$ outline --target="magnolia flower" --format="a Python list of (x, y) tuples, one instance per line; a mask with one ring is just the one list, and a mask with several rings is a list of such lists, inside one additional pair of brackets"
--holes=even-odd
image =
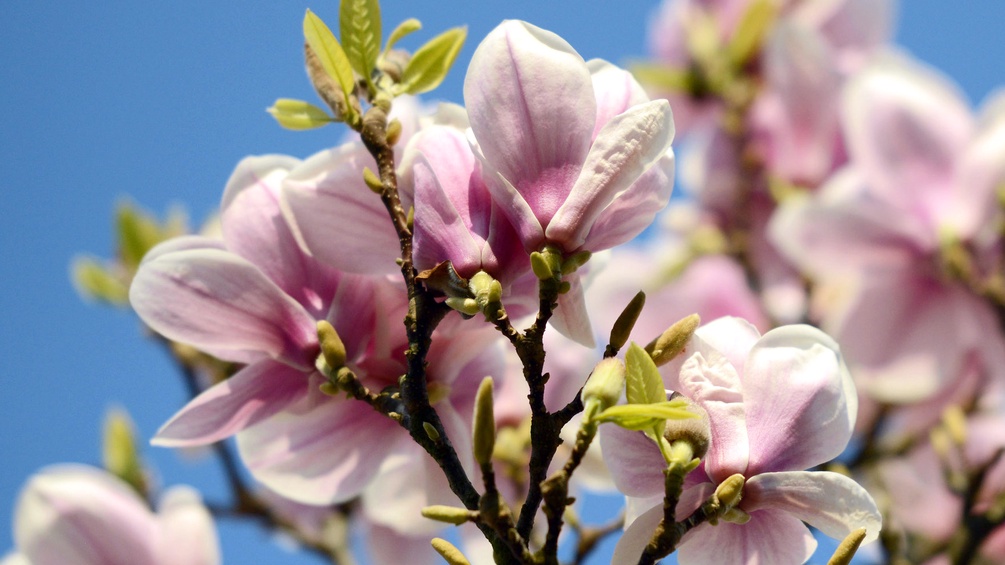
[(103, 471), (83, 465), (60, 465), (47, 468), (32, 477), (21, 493), (15, 513), (14, 537), (18, 552), (7, 556), (1, 563), (5, 565), (215, 565), (221, 562), (213, 520), (195, 490), (185, 487), (173, 487), (162, 495), (156, 514), (126, 483)]
[[(223, 242), (193, 238), (170, 241), (152, 250), (139, 269), (129, 296), (136, 311), (151, 328), (171, 340), (187, 343), (226, 360), (248, 363), (240, 372), (200, 394), (162, 427), (152, 442), (164, 446), (204, 445), (236, 434), (239, 453), (254, 477), (282, 495), (301, 502), (321, 504), (347, 500), (361, 493), (386, 457), (411, 439), (399, 425), (361, 401), (324, 395), (318, 388), (326, 379), (315, 367), (318, 357), (317, 320), (328, 320), (344, 341), (347, 365), (372, 391), (395, 385), (405, 370), (404, 350), (408, 346), (402, 322), (406, 308), (404, 293), (386, 279), (344, 273), (324, 265), (302, 251), (279, 209), (279, 186), (296, 160), (276, 156), (245, 159), (238, 167), (227, 186), (222, 205)], [(475, 387), (482, 377), (493, 372), (494, 358), (484, 332), (468, 332), (440, 341), (429, 355), (429, 385), (438, 411), (451, 437), (466, 437)], [(464, 442), (457, 448), (465, 461)]]
[[(942, 250), (947, 241), (975, 245), (996, 207), (995, 191), (1005, 176), (1005, 118), (996, 103), (983, 121), (975, 122), (962, 95), (942, 75), (902, 57), (891, 56), (873, 63), (851, 82), (843, 96), (843, 125), (852, 161), (812, 197), (790, 199), (777, 213), (769, 227), (772, 240), (785, 255), (811, 275), (821, 288), (821, 324), (841, 342), (864, 393), (884, 402), (916, 402), (943, 390), (948, 397), (968, 372), (983, 375), (1002, 363), (1003, 343), (992, 308), (942, 268)], [(928, 413), (938, 415), (941, 411), (928, 406)]]
[[(850, 478), (836, 473), (805, 471), (839, 456), (852, 434), (857, 403), (854, 388), (836, 344), (822, 332), (809, 326), (784, 326), (761, 336), (753, 326), (737, 318), (722, 318), (698, 329), (683, 354), (663, 371), (667, 388), (687, 396), (708, 414), (711, 438), (703, 466), (687, 476), (677, 515), (681, 520), (699, 507), (721, 481), (739, 472), (747, 479), (738, 508), (750, 517), (745, 524), (722, 521), (716, 526), (702, 524), (683, 537), (677, 554), (681, 563), (802, 563), (811, 556), (817, 544), (803, 521), (839, 540), (860, 526), (868, 529), (867, 541), (877, 538), (881, 516), (869, 494)], [(603, 452), (619, 489), (628, 496), (627, 528), (616, 550), (614, 562), (634, 562), (663, 517), (664, 476), (665, 462), (655, 444), (643, 434), (605, 425), (600, 429)]]

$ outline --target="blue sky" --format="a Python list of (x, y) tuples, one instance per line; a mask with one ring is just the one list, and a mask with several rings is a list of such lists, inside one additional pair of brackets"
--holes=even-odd
[[(56, 462), (99, 462), (99, 424), (107, 407), (120, 404), (131, 412), (141, 433), (148, 437), (185, 401), (184, 388), (159, 349), (141, 336), (137, 319), (130, 313), (82, 303), (69, 282), (68, 264), (76, 254), (85, 252), (106, 256), (112, 253), (111, 221), (115, 202), (126, 197), (159, 214), (173, 204), (184, 204), (197, 225), (215, 208), (234, 164), (247, 154), (282, 153), (303, 157), (336, 143), (343, 133), (333, 127), (299, 134), (279, 129), (264, 111), (278, 96), (315, 100), (303, 73), (301, 21), (307, 6), (334, 25), (338, 2), (189, 1), (140, 3), (113, 0), (97, 3), (10, 0), (0, 4), (0, 154), (3, 160), (0, 206), (0, 311), (3, 315), (0, 331), (0, 556), (12, 544), (10, 526), (15, 498), (24, 480), (37, 469)], [(386, 30), (407, 17), (419, 17), (426, 28), (402, 44), (409, 48), (450, 26), (469, 25), (469, 39), (450, 78), (434, 93), (437, 98), (460, 102), (463, 73), (476, 43), (503, 18), (520, 18), (561, 34), (587, 58), (600, 57), (618, 62), (645, 55), (645, 22), (654, 2), (547, 1), (388, 1), (383, 6)], [(1005, 81), (1005, 45), (1000, 38), (1005, 2), (978, 0), (951, 4), (942, 0), (908, 0), (902, 8), (896, 40), (920, 58), (954, 76), (974, 104)], [(289, 555), (254, 528), (222, 524), (223, 552), (227, 563), (313, 563), (317, 560)], [(219, 499), (223, 481), (213, 461), (193, 461), (165, 449), (146, 449), (166, 484), (191, 483)]]

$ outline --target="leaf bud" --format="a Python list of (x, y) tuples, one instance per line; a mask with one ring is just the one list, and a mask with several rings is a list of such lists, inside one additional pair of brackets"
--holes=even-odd
[(582, 398), (584, 405), (589, 406), (593, 401), (598, 409), (602, 411), (616, 404), (620, 398), (625, 386), (625, 364), (618, 358), (605, 358), (598, 363), (587, 380), (582, 390)]
[(432, 548), (439, 553), (449, 565), (470, 565), (470, 563), (464, 556), (459, 549), (449, 542), (441, 538), (433, 538), (431, 541)]
[(700, 323), (700, 317), (695, 313), (678, 321), (647, 345), (645, 349), (650, 355), (657, 366), (662, 366), (681, 354)]
[(436, 521), (457, 525), (463, 524), (475, 518), (475, 513), (464, 508), (441, 505), (431, 505), (421, 509), (422, 516)]
[(473, 418), (473, 448), (475, 460), (480, 464), (485, 465), (490, 464), (495, 442), (495, 425), (493, 401), (493, 379), (487, 376), (482, 381), (476, 394)]
[(308, 43), (304, 44), (306, 70), (309, 79), (318, 95), (333, 111), (335, 119), (340, 121), (344, 120), (348, 107), (343, 89), (327, 72), (317, 55)]
[(384, 187), (383, 183), (379, 177), (369, 167), (364, 167), (363, 174), (363, 179), (368, 188), (376, 194), (382, 194)]
[(391, 146), (395, 145), (399, 140), (403, 131), (401, 122), (396, 118), (390, 120), (387, 127), (385, 137), (387, 144)]
[(828, 562), (828, 565), (849, 565), (859, 547), (866, 537), (867, 533), (866, 528), (858, 528), (847, 535), (838, 546)]
[(619, 316), (613, 325), (610, 335), (609, 343), (612, 351), (620, 350), (627, 342), (633, 328), (644, 306), (646, 297), (644, 292), (639, 291), (632, 299)]
[(440, 438), (440, 435), (437, 429), (429, 422), (422, 422), (423, 428), (428, 438), (434, 442), (438, 442)]
[(445, 302), (448, 306), (466, 316), (473, 316), (479, 312), (480, 310), (478, 303), (475, 299), (471, 298), (457, 297), (450, 297), (445, 300)]
[(139, 452), (137, 448), (135, 427), (127, 412), (121, 409), (111, 409), (106, 415), (104, 424), (103, 443), (103, 463), (106, 470), (126, 482), (137, 492), (145, 497), (147, 493), (147, 482)]

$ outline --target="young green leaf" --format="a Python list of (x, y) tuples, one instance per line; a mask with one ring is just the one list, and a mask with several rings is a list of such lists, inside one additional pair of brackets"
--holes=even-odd
[(466, 38), (467, 31), (465, 27), (457, 27), (449, 30), (432, 39), (416, 51), (410, 60), (403, 73), (402, 80), (398, 87), (398, 93), (418, 94), (427, 92), (437, 87), (443, 80), (450, 69)]
[(128, 305), (128, 284), (108, 270), (93, 258), (82, 257), (74, 260), (72, 267), (72, 275), (73, 281), (79, 292), (86, 298), (94, 298), (115, 305), (123, 306)]
[(369, 83), (372, 70), (374, 69), (379, 54), (382, 35), (380, 9), (378, 0), (341, 0), (340, 7), (340, 28), (341, 40), (346, 54), (353, 69)]
[(733, 64), (737, 67), (745, 65), (760, 47), (766, 34), (775, 20), (777, 8), (772, 0), (755, 0), (747, 8), (728, 46), (728, 53)]
[(612, 406), (604, 410), (595, 416), (594, 420), (601, 422), (611, 422), (627, 429), (648, 431), (660, 423), (670, 420), (676, 420), (698, 418), (698, 415), (687, 410), (686, 403), (675, 401), (667, 401), (656, 404), (628, 404)]
[[(347, 100), (351, 99), (355, 81), (352, 67), (343, 49), (326, 24), (311, 11), (307, 10), (303, 24), (305, 40), (313, 52), (319, 59), (324, 69), (340, 86)], [(347, 114), (354, 112), (351, 104), (347, 104)], [(346, 122), (353, 122), (352, 116), (346, 115)]]
[(413, 17), (404, 21), (393, 30), (388, 39), (385, 47), (384, 52), (389, 52), (399, 40), (405, 36), (421, 29), (421, 22)]
[(688, 93), (692, 91), (693, 80), (689, 71), (667, 67), (662, 65), (650, 63), (635, 63), (628, 67), (630, 71), (641, 84), (661, 90), (678, 93)]
[(625, 355), (626, 369), (626, 396), (629, 404), (654, 404), (666, 401), (666, 394), (662, 378), (655, 364), (643, 348), (632, 342)]
[(334, 120), (322, 109), (307, 102), (293, 99), (277, 99), (273, 106), (267, 109), (282, 127), (293, 130), (304, 130), (318, 128), (329, 124)]

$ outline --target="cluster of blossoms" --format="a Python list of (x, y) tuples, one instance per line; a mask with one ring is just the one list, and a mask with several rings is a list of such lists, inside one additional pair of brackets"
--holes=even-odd
[[(575, 526), (578, 563), (602, 534), (624, 529), (613, 558), (616, 563), (651, 563), (675, 551), (680, 563), (804, 563), (818, 546), (810, 527), (843, 543), (831, 562), (849, 563), (861, 542), (891, 562), (965, 563), (1005, 558), (1002, 407), (1005, 359), (1001, 188), (1005, 175), (1005, 114), (994, 100), (977, 119), (944, 77), (888, 47), (893, 0), (667, 0), (651, 24), (655, 60), (629, 72), (603, 60), (586, 61), (559, 36), (521, 21), (505, 21), (478, 44), (464, 80), (464, 106), (428, 107), (412, 96), (438, 84), (465, 35), (452, 29), (409, 57), (391, 47), (416, 24), (401, 24), (381, 52), (379, 9), (371, 2), (342, 2), (341, 42), (309, 11), (305, 23), (307, 73), (332, 114), (306, 103), (281, 99), (270, 111), (286, 127), (313, 127), (342, 120), (360, 136), (303, 160), (271, 154), (240, 162), (223, 192), (218, 232), (150, 241), (142, 261), (130, 264), (129, 304), (192, 374), (197, 392), (151, 439), (156, 446), (187, 447), (214, 444), (229, 462), (228, 437), (257, 486), (233, 475), (236, 512), (260, 517), (338, 564), (347, 561), (345, 521), (365, 532), (373, 562), (558, 563), (559, 541), (575, 489), (621, 491), (627, 511), (613, 529)], [(141, 480), (130, 486), (89, 468), (47, 470), (28, 484), (19, 509), (18, 550), (3, 565), (63, 563), (80, 546), (83, 563), (168, 562), (168, 546), (172, 564), (219, 562), (210, 515), (190, 491), (169, 491), (154, 516)], [(682, 177), (691, 196), (669, 204), (675, 175), (675, 133), (681, 142)], [(460, 526), (461, 549), (437, 537), (446, 523)], [(106, 544), (102, 532), (126, 527), (127, 545)], [(643, 242), (624, 247), (655, 222)]]

